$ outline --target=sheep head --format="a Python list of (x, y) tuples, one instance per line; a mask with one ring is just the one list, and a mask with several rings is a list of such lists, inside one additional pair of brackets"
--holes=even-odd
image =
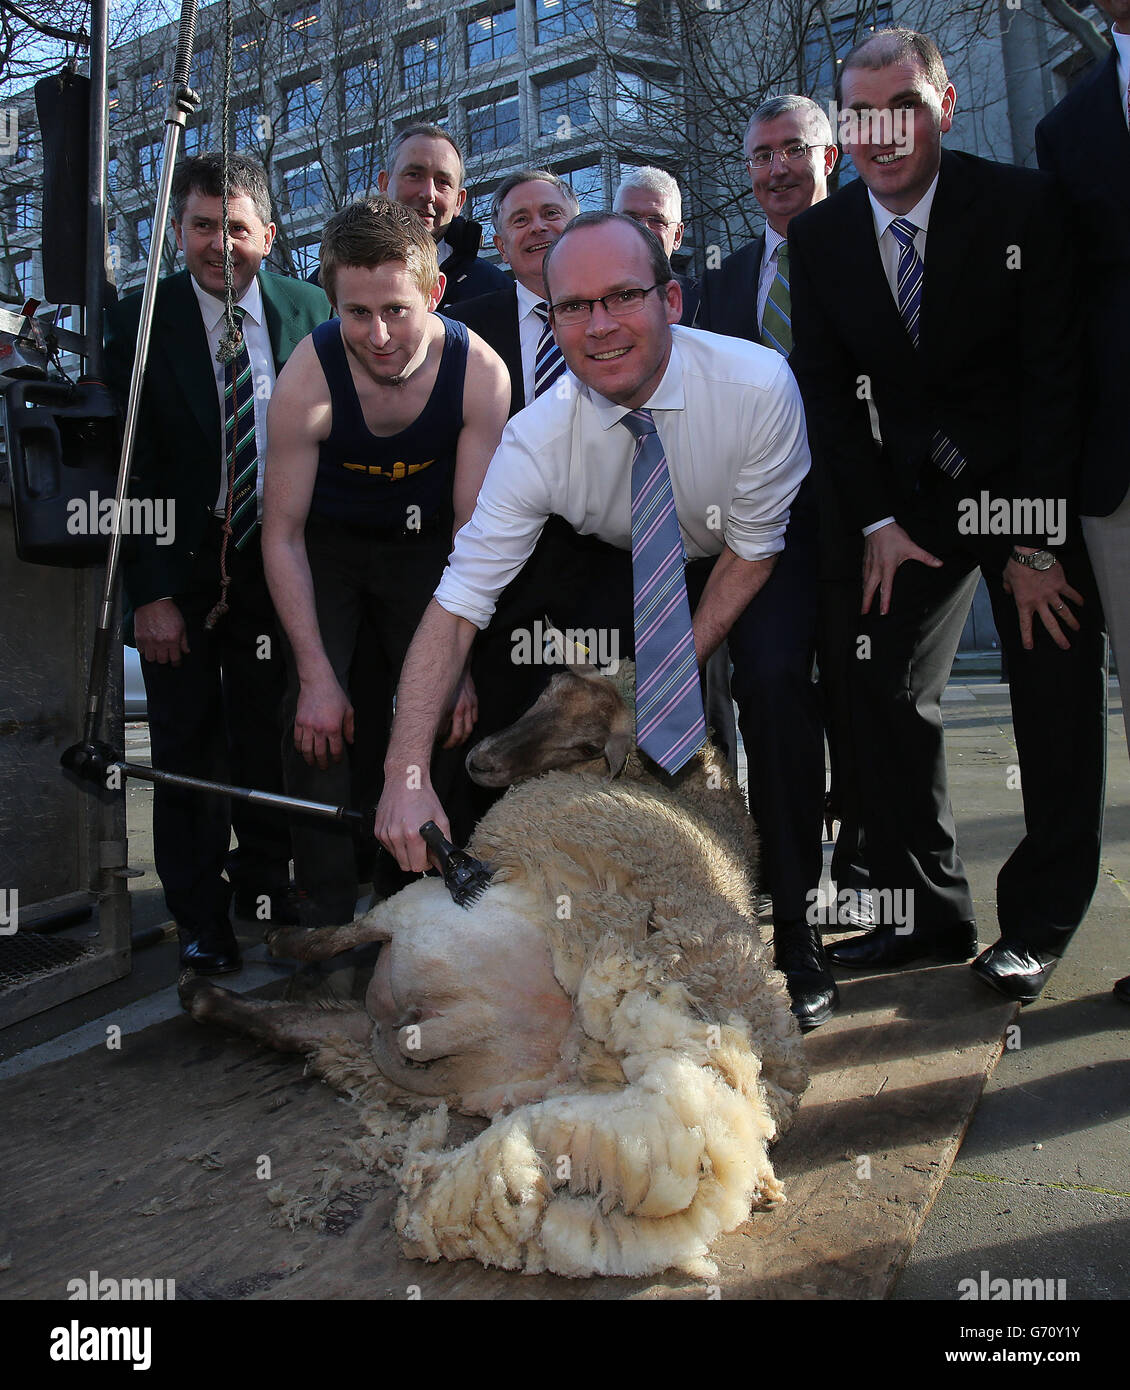
[(501, 788), (552, 770), (604, 772), (612, 779), (621, 772), (634, 745), (634, 666), (623, 662), (617, 679), (612, 680), (590, 666), (574, 665), (554, 676), (535, 704), (514, 725), (482, 740), (469, 751), (466, 763), (468, 773), (478, 785)]

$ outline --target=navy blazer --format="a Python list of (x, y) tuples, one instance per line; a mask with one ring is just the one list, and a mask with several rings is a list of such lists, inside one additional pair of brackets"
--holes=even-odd
[(1036, 151), (1040, 167), (1055, 175), (1065, 196), (1081, 268), (1080, 291), (1083, 313), (1085, 391), (1084, 408), (1085, 430), (1079, 486), (1079, 508), (1086, 515), (1107, 516), (1119, 506), (1130, 488), (1130, 417), (1126, 397), (1130, 357), (1130, 137), (1119, 91), (1116, 51), (1112, 48), (1109, 58), (1080, 81), (1036, 127)]
[(762, 234), (728, 256), (717, 269), (707, 271), (702, 281), (702, 302), (697, 326), (718, 333), (741, 338), (760, 344), (757, 311), (758, 286), (766, 238)]

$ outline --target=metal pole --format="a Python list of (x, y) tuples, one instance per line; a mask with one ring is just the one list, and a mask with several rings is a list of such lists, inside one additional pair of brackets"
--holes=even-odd
[(86, 236), (85, 375), (101, 381), (103, 369), (102, 323), (106, 272), (105, 259), (106, 140), (108, 43), (108, 0), (92, 0), (90, 48), (90, 99)]
[[(200, 104), (196, 94), (189, 90), (187, 83), (192, 54), (197, 0), (183, 0), (170, 102), (165, 119), (166, 129), (162, 158), (161, 176), (155, 211), (123, 437), (122, 453), (115, 496), (115, 515), (121, 516), (129, 479), (140, 407), (140, 400), (156, 293), (160, 273), (173, 171), (180, 137), (187, 116)], [(109, 650), (115, 590), (122, 535), (116, 528), (111, 535), (99, 622), (95, 635), (84, 724), (84, 738), (88, 741), (96, 737), (100, 720)], [(101, 322), (91, 316), (90, 333), (101, 332)], [(100, 265), (99, 274), (104, 274), (104, 266)]]

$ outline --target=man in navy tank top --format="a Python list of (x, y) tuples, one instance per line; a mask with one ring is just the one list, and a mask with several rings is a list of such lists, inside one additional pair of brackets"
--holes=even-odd
[[(444, 568), (455, 533), (469, 517), (507, 416), (510, 384), (502, 360), (474, 333), (434, 312), (444, 290), (433, 239), (416, 214), (383, 197), (366, 197), (340, 211), (326, 225), (321, 250), (321, 280), (337, 316), (300, 343), (277, 384), (270, 406), (271, 445), (266, 469), (263, 545), (267, 581), (288, 642), (288, 696), (284, 767), (289, 794), (335, 804), (350, 802), (350, 775), (345, 745), (354, 741), (354, 711), (347, 689), (360, 629), (375, 637), (386, 673), (381, 686), (393, 691), (410, 640)], [(346, 827), (298, 817), (292, 829), (297, 883), (307, 896), (306, 920), (312, 925), (352, 921), (358, 886), (353, 837)], [(469, 734), (476, 714), (473, 686), (466, 676), (460, 686), (445, 747), (452, 749)], [(461, 758), (437, 754), (430, 775), (451, 787), (462, 774)], [(392, 710), (361, 708), (360, 719), (375, 721), (383, 750)], [(429, 768), (408, 774), (428, 781)]]

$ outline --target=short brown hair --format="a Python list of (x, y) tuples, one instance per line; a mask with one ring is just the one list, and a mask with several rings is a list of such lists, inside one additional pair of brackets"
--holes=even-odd
[(390, 261), (402, 261), (425, 297), (434, 290), (439, 274), (436, 245), (429, 231), (415, 212), (382, 195), (371, 195), (359, 199), (338, 212), (325, 224), (320, 252), (320, 280), (325, 293), (336, 308), (336, 275), (339, 268), (350, 267), (371, 269)]
[(930, 84), (941, 97), (950, 83), (939, 48), (929, 36), (905, 27), (889, 27), (870, 34), (853, 48), (842, 62), (837, 79), (837, 101), (842, 99), (842, 74), (853, 68), (879, 70), (894, 64), (909, 61), (921, 68)]

